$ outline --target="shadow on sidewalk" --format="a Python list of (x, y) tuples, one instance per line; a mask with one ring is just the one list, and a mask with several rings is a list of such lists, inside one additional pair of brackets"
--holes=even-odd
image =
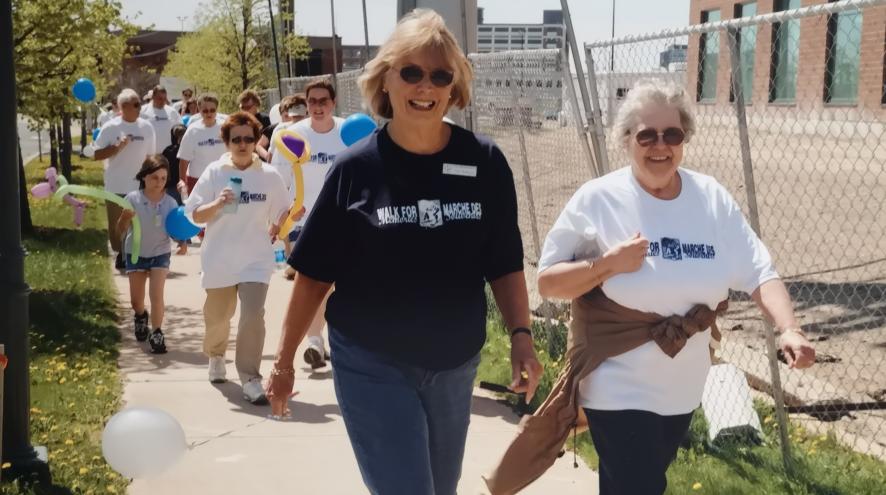
[(518, 424), (520, 419), (512, 410), (511, 404), (502, 399), (498, 400), (487, 397), (474, 395), (472, 401), (471, 413), (482, 417), (499, 418), (512, 425)]

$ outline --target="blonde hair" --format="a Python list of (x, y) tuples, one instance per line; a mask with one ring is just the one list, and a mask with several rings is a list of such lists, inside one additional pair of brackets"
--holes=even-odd
[(449, 105), (462, 109), (470, 102), (473, 71), (452, 33), (448, 30), (442, 17), (431, 9), (415, 9), (400, 20), (391, 36), (380, 48), (376, 56), (366, 66), (365, 71), (358, 80), (363, 98), (368, 105), (371, 112), (380, 117), (389, 119), (393, 117), (393, 110), (388, 96), (383, 90), (384, 77), (394, 65), (410, 55), (427, 49), (439, 52), (450, 65), (449, 69), (454, 73), (453, 85)]
[(685, 136), (685, 142), (689, 142), (696, 129), (695, 119), (690, 109), (690, 101), (684, 88), (678, 84), (658, 79), (643, 79), (636, 82), (627, 95), (623, 103), (617, 112), (611, 132), (613, 141), (627, 145), (627, 139), (639, 124), (639, 114), (651, 104), (658, 104), (673, 108), (678, 111)]

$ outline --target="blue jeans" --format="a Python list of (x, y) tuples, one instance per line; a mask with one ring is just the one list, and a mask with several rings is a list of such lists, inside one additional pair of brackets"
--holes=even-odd
[(448, 495), (455, 494), (460, 476), (469, 421), (473, 384), (480, 358), (479, 354), (454, 370), (435, 371), (407, 365), (366, 349), (331, 327), (329, 335), (335, 390), (351, 443), (365, 484), (372, 494)]

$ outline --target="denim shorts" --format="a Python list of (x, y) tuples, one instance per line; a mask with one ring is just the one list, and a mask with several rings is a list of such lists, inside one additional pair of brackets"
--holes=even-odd
[(125, 272), (130, 273), (143, 271), (146, 272), (155, 269), (168, 269), (170, 265), (171, 252), (151, 257), (139, 257), (136, 263), (132, 264), (129, 252), (124, 256), (125, 262)]

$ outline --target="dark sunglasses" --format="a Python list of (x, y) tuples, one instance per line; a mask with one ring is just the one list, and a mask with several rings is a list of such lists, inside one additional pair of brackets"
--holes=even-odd
[(255, 137), (251, 136), (236, 136), (238, 137), (233, 137), (230, 141), (234, 144), (238, 144), (238, 145), (242, 143), (251, 144), (255, 143), (256, 141)]
[(655, 129), (649, 128), (640, 131), (636, 133), (635, 138), (638, 145), (642, 147), (648, 147), (657, 143), (660, 135), (665, 144), (671, 146), (676, 146), (682, 144), (685, 138), (685, 134), (682, 129), (674, 127), (670, 127), (661, 132)]
[[(425, 72), (421, 67), (414, 65), (406, 65), (400, 69), (399, 74), (402, 80), (409, 84), (419, 84), (424, 78)], [(429, 72), (429, 77), (432, 84), (438, 88), (442, 88), (448, 86), (453, 83), (454, 75), (452, 72), (442, 69), (437, 69)]]

